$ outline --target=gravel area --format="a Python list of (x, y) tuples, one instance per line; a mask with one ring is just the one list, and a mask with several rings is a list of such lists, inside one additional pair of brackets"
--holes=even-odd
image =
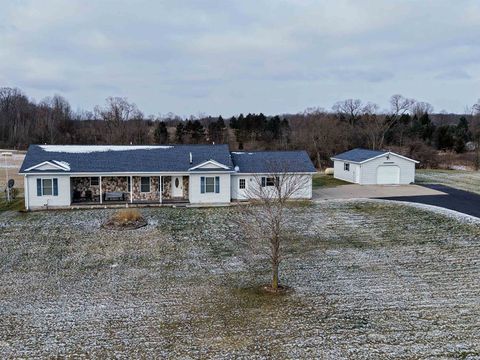
[(192, 209), (153, 208), (141, 210), (149, 225), (135, 231), (109, 231), (100, 227), (114, 210), (55, 211), (20, 214), (7, 212), (0, 214), (0, 358), (82, 357), (87, 358), (362, 358), (480, 358), (478, 331), (480, 327), (480, 224), (419, 208), (375, 201), (337, 201), (308, 204), (291, 208), (288, 213), (290, 228), (284, 250), (287, 255), (281, 266), (281, 281), (295, 289), (292, 293), (277, 297), (260, 293), (256, 289), (270, 278), (264, 257), (252, 255), (242, 239), (241, 229), (232, 222), (234, 208)]

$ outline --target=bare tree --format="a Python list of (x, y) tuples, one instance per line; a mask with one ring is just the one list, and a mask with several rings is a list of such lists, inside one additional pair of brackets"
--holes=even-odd
[(266, 253), (269, 257), (271, 268), (271, 290), (275, 292), (279, 291), (279, 266), (283, 258), (282, 243), (285, 239), (286, 211), (289, 200), (302, 197), (302, 193), (310, 184), (310, 176), (297, 174), (289, 172), (287, 164), (273, 163), (268, 165), (272, 170), (266, 175), (253, 177), (251, 182), (247, 183), (245, 191), (249, 201), (246, 205), (238, 206), (237, 211), (236, 221), (244, 231), (246, 238), (254, 251)]
[(341, 101), (337, 102), (332, 106), (332, 110), (346, 118), (351, 125), (354, 125), (363, 113), (364, 107), (360, 99), (348, 99)]
[(411, 107), (411, 112), (418, 117), (420, 117), (426, 114), (432, 114), (434, 110), (433, 106), (427, 102), (415, 102)]
[[(391, 97), (390, 102), (390, 110), (386, 115), (377, 114), (378, 107), (373, 104), (369, 107), (365, 105), (364, 110), (364, 115), (362, 121), (362, 128), (368, 140), (370, 147), (375, 150), (383, 148), (385, 141), (385, 137), (387, 133), (398, 121), (404, 114), (411, 112), (413, 107), (417, 102), (413, 99), (406, 98), (401, 95), (396, 94)], [(428, 109), (427, 103), (420, 103), (421, 105), (425, 105), (424, 108)]]
[(104, 107), (96, 106), (94, 110), (96, 117), (105, 121), (109, 130), (110, 142), (120, 143), (124, 143), (126, 140), (124, 128), (124, 122), (132, 120), (138, 120), (143, 118), (143, 115), (134, 103), (129, 103), (126, 97), (108, 97), (106, 100), (106, 104)]

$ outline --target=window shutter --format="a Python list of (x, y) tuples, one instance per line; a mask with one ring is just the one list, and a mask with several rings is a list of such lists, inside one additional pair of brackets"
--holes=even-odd
[(57, 178), (53, 178), (53, 194), (54, 196), (58, 196), (58, 180)]
[(205, 177), (201, 177), (201, 193), (205, 193)]
[(37, 196), (42, 196), (42, 188), (41, 179), (37, 179), (36, 182), (37, 180)]
[(267, 178), (263, 177), (261, 179), (261, 187), (265, 187), (266, 185), (266, 179)]
[(215, 178), (215, 191), (216, 193), (220, 193), (220, 178), (221, 177), (217, 176)]

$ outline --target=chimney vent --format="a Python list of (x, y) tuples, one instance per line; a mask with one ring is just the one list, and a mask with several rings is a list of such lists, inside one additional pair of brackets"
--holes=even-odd
[(189, 154), (189, 159), (191, 165), (193, 162), (193, 157), (191, 151)]

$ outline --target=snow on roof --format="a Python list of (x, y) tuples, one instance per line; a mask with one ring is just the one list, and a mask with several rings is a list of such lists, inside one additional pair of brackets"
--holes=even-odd
[(41, 149), (48, 152), (77, 153), (89, 153), (98, 152), (117, 151), (140, 150), (163, 149), (168, 149), (174, 146), (153, 146), (123, 145), (40, 145)]

